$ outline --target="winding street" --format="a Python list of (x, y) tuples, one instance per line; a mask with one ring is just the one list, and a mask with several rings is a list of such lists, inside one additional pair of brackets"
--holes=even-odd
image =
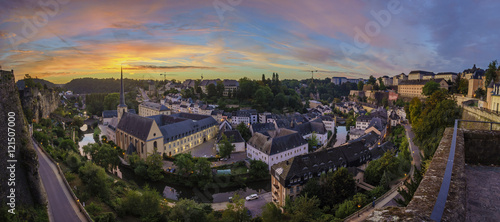
[(55, 222), (60, 222), (87, 221), (87, 218), (80, 212), (80, 208), (78, 207), (73, 199), (71, 194), (64, 183), (63, 178), (59, 174), (57, 168), (45, 154), (40, 149), (34, 141), (33, 144), (38, 156), (39, 166), (39, 173), (41, 177), (43, 185), (46, 191), (48, 200), (48, 212), (50, 221)]
[[(412, 131), (411, 125), (407, 124), (404, 124), (406, 135), (408, 139), (410, 151), (413, 158), (412, 163), (412, 167), (410, 173), (410, 175), (413, 177), (414, 166), (420, 169), (421, 161), (420, 151), (418, 147), (413, 143), (413, 140), (415, 136), (413, 132)], [(358, 213), (358, 217), (350, 218), (345, 221), (355, 222), (359, 222), (363, 221), (371, 215), (375, 209), (379, 209), (384, 207), (389, 204), (392, 200), (398, 196), (398, 193), (399, 192), (395, 191), (391, 193), (385, 198), (376, 204), (375, 207), (363, 212)]]
[(420, 169), (421, 163), (421, 157), (420, 153), (421, 153), (419, 149), (413, 142), (415, 135), (412, 131), (411, 125), (409, 124), (404, 124), (405, 129), (409, 144), (409, 148), (412, 156), (413, 158), (412, 164), (418, 168), (419, 169)]

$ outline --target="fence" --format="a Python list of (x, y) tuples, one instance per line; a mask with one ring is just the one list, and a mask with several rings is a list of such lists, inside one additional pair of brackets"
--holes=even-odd
[(79, 200), (74, 193), (66, 179), (64, 175), (64, 174), (59, 166), (59, 165), (44, 149), (35, 139), (35, 138), (32, 137), (33, 142), (37, 145), (40, 149), (49, 159), (56, 167), (61, 178), (63, 178), (64, 183), (66, 187), (71, 194), (78, 207), (80, 208), (80, 210), (85, 216), (88, 220), (89, 221), (93, 221), (88, 213), (82, 205)]

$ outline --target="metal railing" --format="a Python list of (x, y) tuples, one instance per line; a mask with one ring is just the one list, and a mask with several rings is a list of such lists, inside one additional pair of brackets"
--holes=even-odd
[(459, 125), (459, 122), (466, 122), (483, 123), (490, 124), (490, 132), (493, 128), (493, 124), (500, 124), (499, 122), (476, 121), (470, 120), (466, 120), (456, 119), (455, 121), (452, 140), (451, 146), (445, 171), (439, 193), (435, 204), (432, 212), (430, 218), (435, 221), (441, 221), (444, 212), (449, 190), (453, 168), (455, 153), (457, 137), (457, 133)]

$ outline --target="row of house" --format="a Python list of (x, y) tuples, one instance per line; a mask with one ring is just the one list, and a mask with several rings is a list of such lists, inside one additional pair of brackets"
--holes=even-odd
[[(298, 114), (295, 115), (283, 116), (266, 123), (255, 123), (250, 126), (250, 131), (252, 132), (252, 136), (247, 144), (247, 157), (251, 159), (260, 160), (268, 164), (269, 168), (276, 163), (289, 159), (295, 156), (304, 154), (309, 152), (307, 141), (312, 139), (314, 134), (318, 142), (318, 146), (325, 144), (328, 140), (328, 131), (323, 121), (324, 120), (328, 122), (335, 121), (331, 118), (326, 118), (319, 116), (309, 121), (308, 118)], [(334, 128), (335, 123), (330, 123)]]
[(335, 171), (343, 167), (353, 168), (355, 169), (368, 161), (379, 158), (387, 151), (392, 151), (397, 150), (391, 142), (387, 142), (381, 145), (375, 145), (370, 150), (367, 145), (367, 140), (357, 140), (338, 147), (328, 149), (296, 156), (290, 158), (272, 166), (270, 171), (271, 177), (271, 185), (272, 201), (279, 206), (284, 207), (287, 196), (292, 200), (299, 196), (305, 185), (311, 178), (318, 178), (323, 174)]

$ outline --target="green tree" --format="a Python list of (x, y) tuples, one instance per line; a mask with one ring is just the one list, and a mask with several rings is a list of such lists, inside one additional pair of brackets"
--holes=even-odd
[(76, 144), (75, 144), (73, 140), (69, 139), (65, 139), (59, 144), (59, 148), (62, 149), (69, 151), (73, 151), (77, 152)]
[(376, 78), (372, 76), (374, 75), (370, 75), (369, 80), (368, 78), (367, 84), (375, 85), (376, 83)]
[(108, 171), (111, 171), (119, 165), (120, 161), (119, 156), (119, 151), (117, 149), (106, 143), (103, 143), (102, 145), (95, 143), (84, 146), (83, 149), (85, 154), (90, 156), (93, 162), (102, 167)]
[(206, 158), (198, 158), (195, 163), (194, 166), (194, 170), (196, 173), (198, 184), (199, 187), (203, 187), (211, 182), (212, 182), (212, 175), (211, 162)]
[(269, 176), (269, 170), (268, 166), (265, 162), (258, 160), (251, 160), (250, 162), (250, 166), (249, 173), (252, 178), (256, 179), (260, 179), (265, 178)]
[(118, 93), (110, 93), (104, 97), (104, 104), (105, 110), (115, 110), (118, 105), (120, 102), (120, 94)]
[(226, 207), (227, 209), (223, 212), (221, 220), (224, 221), (231, 221), (243, 222), (250, 221), (251, 217), (247, 214), (247, 210), (245, 207), (245, 200), (237, 194), (235, 194), (232, 198), (232, 203), (228, 203)]
[(404, 187), (406, 187), (406, 189), (402, 188), (399, 188), (398, 191), (402, 198), (395, 199), (396, 203), (400, 206), (407, 206), (413, 197), (423, 177), (421, 171), (418, 170), (416, 167), (413, 176), (410, 181), (411, 182), (405, 181), (404, 182)]
[(352, 175), (348, 172), (347, 168), (343, 167), (332, 173), (327, 173), (326, 177), (322, 186), (323, 193), (326, 201), (326, 205), (333, 206), (333, 205), (342, 201), (351, 196), (355, 193), (355, 182)]
[(108, 177), (103, 168), (96, 165), (89, 161), (79, 169), (79, 173), (80, 177), (86, 188), (89, 193), (94, 194), (104, 199), (108, 197), (109, 193), (110, 181), (109, 183)]
[(217, 81), (216, 89), (217, 93), (218, 98), (219, 97), (222, 97), (224, 92), (224, 85), (222, 81)]
[(427, 96), (429, 96), (433, 94), (436, 91), (440, 89), (440, 84), (434, 81), (428, 81), (424, 86), (422, 89), (422, 93)]
[(74, 116), (71, 125), (76, 127), (79, 128), (83, 126), (84, 122), (83, 118), (76, 116)]
[(291, 210), (291, 221), (303, 222), (312, 221), (310, 222), (317, 221), (319, 217), (320, 218), (322, 214), (320, 206), (320, 200), (316, 197), (308, 197), (308, 195), (303, 195), (305, 196), (300, 196), (295, 199), (292, 203)]
[(174, 165), (177, 166), (177, 173), (180, 175), (185, 175), (190, 172), (191, 172), (194, 167), (194, 162), (192, 157), (190, 153), (182, 153), (174, 156)]
[(287, 106), (287, 101), (286, 97), (284, 93), (279, 93), (275, 96), (274, 100), (274, 104), (273, 102), (275, 108), (281, 111), (282, 111), (283, 108)]
[(364, 81), (359, 81), (357, 84), (357, 89), (361, 91), (362, 90), (363, 90), (364, 85)]
[[(386, 172), (387, 171), (393, 174), (397, 174), (399, 164), (398, 160), (391, 151), (387, 151), (380, 159), (374, 160), (369, 163), (365, 170), (365, 174), (364, 177), (366, 182), (373, 185), (378, 185), (382, 178), (385, 171)], [(391, 182), (391, 178), (389, 177), (387, 182)]]
[(420, 115), (420, 114), (422, 111), (422, 104), (420, 100), (416, 97), (414, 97), (411, 101), (409, 107), (409, 118), (408, 118), (412, 124), (417, 123), (419, 119)]
[(74, 172), (78, 172), (78, 170), (80, 167), (82, 163), (81, 162), (81, 156), (78, 154), (72, 151), (70, 151), (66, 157), (66, 163), (73, 173)]
[(319, 183), (318, 179), (314, 178), (310, 179), (309, 179), (302, 190), (300, 194), (302, 195), (306, 195), (306, 193), (309, 197), (313, 197), (315, 196), (321, 199), (322, 195), (322, 187)]
[(309, 152), (313, 152), (315, 148), (318, 148), (319, 141), (318, 140), (315, 132), (313, 132), (311, 137), (308, 141), (308, 150)]
[(31, 88), (35, 87), (36, 84), (35, 83), (31, 76), (29, 74), (25, 74), (24, 80), (25, 84), (26, 89), (27, 88)]
[(356, 212), (357, 208), (358, 208), (355, 202), (351, 200), (345, 200), (345, 201), (341, 203), (335, 213), (335, 216), (338, 218), (344, 218), (350, 215), (355, 212)]
[(475, 98), (484, 99), (486, 95), (486, 91), (482, 88), (478, 88), (474, 93), (474, 96)]
[(237, 125), (236, 129), (238, 130), (242, 137), (245, 141), (248, 141), (251, 137), (252, 136), (251, 133), (250, 129), (244, 124), (246, 123), (241, 122), (241, 123)]
[(261, 87), (255, 92), (253, 104), (256, 107), (261, 111), (264, 111), (269, 110), (270, 104), (272, 100), (273, 96), (273, 94), (271, 90), (268, 86), (265, 86)]
[(235, 144), (234, 146), (224, 133), (221, 140), (218, 142), (219, 153), (222, 158), (229, 157), (230, 157), (231, 153), (235, 150)]
[(468, 80), (464, 79), (460, 79), (458, 89), (458, 93), (460, 93), (464, 95), (467, 95), (468, 93), (468, 82), (469, 84)]
[(379, 89), (382, 90), (386, 90), (386, 87), (384, 83), (382, 78), (380, 76), (378, 79), (379, 85)]
[(271, 203), (266, 203), (262, 208), (262, 216), (263, 222), (278, 222), (283, 221), (283, 215), (281, 209), (274, 204), (275, 203), (269, 202)]
[(212, 83), (208, 85), (207, 88), (207, 96), (210, 98), (216, 97), (217, 95), (217, 90), (216, 86)]
[(496, 81), (497, 77), (497, 60), (493, 60), (488, 66), (488, 68), (485, 73), (485, 80), (484, 85), (485, 83), (485, 89), (491, 82), (492, 81)]
[(163, 168), (162, 155), (158, 154), (156, 148), (153, 153), (154, 154), (149, 155), (146, 159), (147, 170), (148, 176), (152, 181), (157, 181), (163, 179), (163, 174), (162, 176)]
[(184, 221), (199, 222), (203, 222), (207, 221), (207, 214), (211, 212), (212, 210), (210, 205), (201, 203), (198, 203), (193, 200), (189, 199), (180, 199), (170, 211), (169, 216), (170, 221)]

